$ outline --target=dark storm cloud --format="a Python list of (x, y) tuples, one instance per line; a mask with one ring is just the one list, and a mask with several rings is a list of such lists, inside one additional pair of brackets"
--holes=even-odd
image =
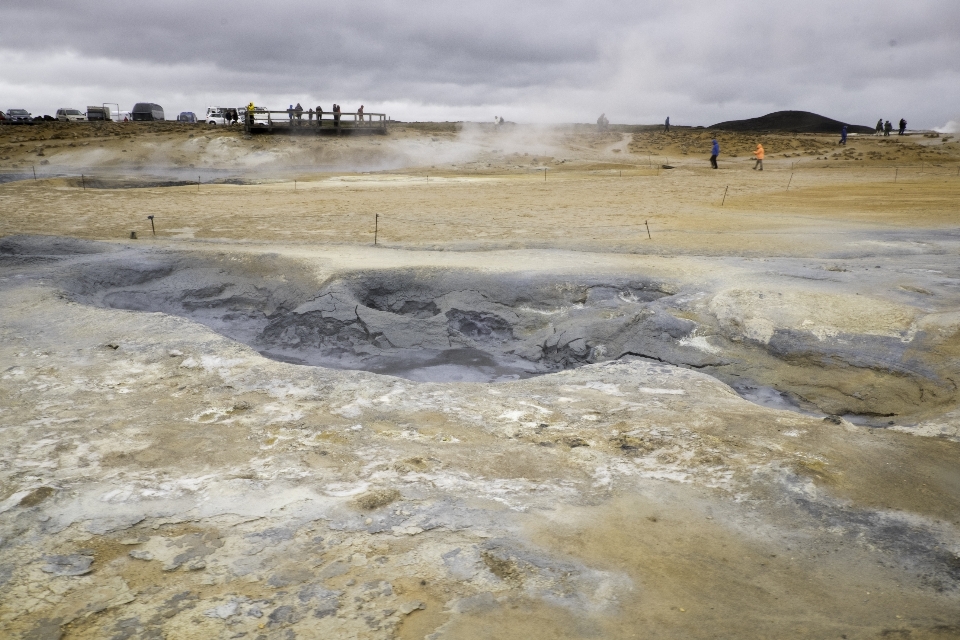
[(960, 3), (952, 1), (890, 2), (758, 2), (743, 0), (709, 2), (506, 2), (443, 3), (379, 0), (339, 3), (281, 3), (241, 0), (221, 4), (177, 1), (142, 3), (25, 2), (0, 8), (0, 53), (13, 62), (0, 68), (0, 89), (14, 97), (66, 95), (80, 96), (83, 90), (122, 96), (148, 94), (185, 107), (202, 100), (258, 98), (278, 103), (298, 95), (308, 100), (338, 96), (459, 117), (489, 116), (492, 107), (510, 110), (520, 119), (585, 120), (605, 111), (621, 122), (666, 116), (701, 124), (783, 108), (804, 108), (851, 120), (875, 121), (879, 109), (892, 118), (909, 111), (913, 122), (933, 126), (959, 114), (960, 84)]
[(599, 62), (600, 49), (596, 31), (583, 22), (537, 27), (538, 13), (548, 18), (574, 11), (561, 3), (517, 8), (509, 3), (490, 3), (463, 9), (420, 3), (371, 2), (349, 3), (274, 4), (265, 2), (230, 2), (230, 10), (216, 11), (216, 2), (123, 3), (102, 11), (91, 10), (87, 4), (70, 2), (27, 3), (3, 12), (7, 17), (0, 28), (0, 39), (6, 48), (37, 51), (69, 49), (86, 56), (108, 56), (149, 63), (214, 63), (222, 69), (243, 69), (286, 76), (330, 77), (357, 72), (371, 73), (385, 79), (471, 84), (479, 82), (526, 84), (539, 73), (547, 81), (558, 76), (558, 68)]

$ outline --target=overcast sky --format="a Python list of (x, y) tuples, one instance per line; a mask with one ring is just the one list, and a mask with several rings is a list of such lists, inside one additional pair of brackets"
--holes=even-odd
[(949, 121), (960, 122), (960, 0), (868, 1), (762, 0), (662, 1), (523, 1), (425, 2), (414, 0), (275, 2), (265, 0), (113, 2), (65, 0), (0, 1), (0, 110), (23, 106), (35, 114), (52, 113), (60, 106), (77, 107), (112, 102), (129, 111), (137, 100), (161, 103), (170, 119), (183, 110), (202, 112), (209, 105), (240, 105), (250, 101), (279, 110), (299, 101), (304, 107), (340, 103), (346, 112), (364, 103), (367, 112), (383, 112), (402, 120), (491, 120), (496, 114), (518, 122), (594, 122), (602, 111), (614, 123), (657, 123), (669, 115), (674, 124), (704, 125), (786, 109), (808, 110), (851, 123), (872, 125), (878, 119), (907, 119), (911, 128), (943, 127)]

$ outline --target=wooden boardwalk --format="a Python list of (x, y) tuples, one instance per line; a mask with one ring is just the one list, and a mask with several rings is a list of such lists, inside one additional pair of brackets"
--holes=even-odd
[(387, 130), (387, 115), (380, 113), (343, 113), (335, 114), (330, 111), (305, 110), (300, 112), (293, 110), (271, 110), (256, 108), (253, 112), (243, 111), (245, 131), (252, 134), (277, 133), (308, 135), (328, 135), (385, 134)]

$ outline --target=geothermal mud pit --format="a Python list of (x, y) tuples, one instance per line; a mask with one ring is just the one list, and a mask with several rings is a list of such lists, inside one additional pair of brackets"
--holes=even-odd
[[(489, 273), (467, 269), (405, 269), (353, 271), (318, 280), (293, 261), (278, 259), (211, 259), (203, 256), (137, 252), (117, 254), (79, 267), (63, 284), (77, 302), (108, 308), (167, 313), (199, 322), (226, 336), (255, 348), (261, 355), (287, 363), (369, 371), (424, 382), (504, 382), (604, 362), (641, 359), (701, 370), (726, 382), (748, 399), (780, 408), (802, 409), (815, 414), (844, 416), (860, 423), (891, 426), (954, 401), (953, 362), (928, 363), (918, 351), (939, 341), (939, 335), (918, 329), (916, 323), (880, 332), (849, 327), (845, 331), (771, 326), (768, 320), (751, 317), (751, 307), (764, 306), (769, 295), (775, 308), (793, 305), (797, 296), (785, 291), (713, 293), (681, 282), (634, 277), (531, 273)], [(784, 261), (784, 277), (827, 279), (808, 268)], [(904, 310), (869, 306), (865, 314), (902, 315)], [(835, 305), (844, 294), (835, 292), (811, 303)]]
[[(522, 253), (523, 271), (511, 251), (485, 255), (486, 269), (467, 268), (465, 259), (350, 248), (333, 260), (301, 251), (273, 253), (218, 247), (154, 248), (24, 236), (2, 240), (4, 438), (0, 560), (5, 630), (28, 637), (459, 637), (630, 637), (640, 629), (658, 628), (662, 637), (789, 635), (867, 637), (902, 630), (923, 637), (955, 636), (960, 564), (957, 536), (956, 330), (952, 315), (900, 299), (861, 295), (892, 276), (876, 273), (877, 258), (744, 260), (720, 259), (598, 258), (588, 272), (569, 268), (569, 253)], [(956, 276), (914, 257), (884, 260), (885, 268), (910, 275), (913, 289), (943, 290), (945, 308)]]
[[(50, 163), (0, 189), (0, 636), (32, 638), (402, 638), (953, 638), (960, 635), (960, 396), (960, 236), (956, 232), (957, 143), (944, 137), (855, 138), (839, 153), (833, 137), (721, 133), (721, 171), (707, 169), (708, 130), (612, 131), (403, 125), (378, 140), (245, 140), (234, 131), (132, 124), (113, 127), (38, 126), (1, 132), (18, 179), (41, 152)], [(760, 138), (768, 152), (767, 171), (752, 172), (747, 158)]]

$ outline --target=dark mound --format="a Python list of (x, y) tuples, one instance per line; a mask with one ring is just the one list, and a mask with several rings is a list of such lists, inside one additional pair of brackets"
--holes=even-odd
[[(722, 122), (708, 128), (730, 131), (779, 131), (797, 133), (830, 133), (839, 134), (844, 123), (814, 113), (802, 111), (779, 111), (755, 118)], [(875, 129), (865, 126), (847, 124), (849, 133), (873, 134)]]

